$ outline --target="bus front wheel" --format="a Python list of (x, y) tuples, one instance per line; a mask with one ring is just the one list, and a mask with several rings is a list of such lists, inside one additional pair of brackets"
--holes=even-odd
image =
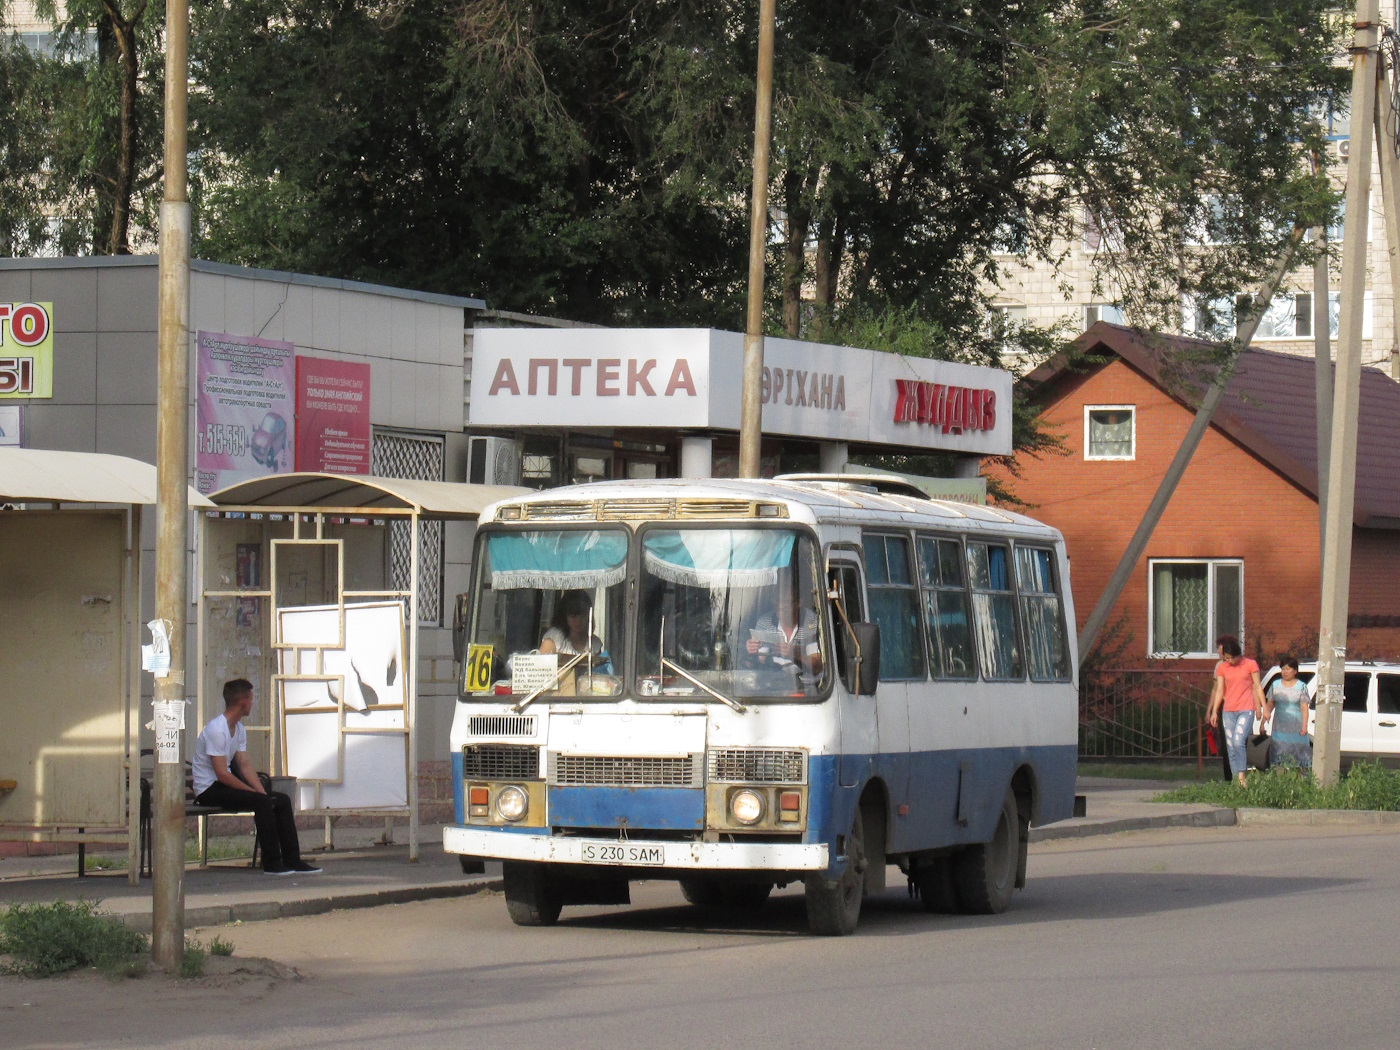
[(1009, 906), (1017, 877), (1020, 843), (1018, 810), (1015, 795), (1008, 789), (990, 841), (966, 847), (955, 856), (955, 877), (959, 901), (964, 911), (973, 914), (1000, 914)]
[(858, 806), (845, 846), (847, 862), (842, 875), (834, 882), (827, 879), (824, 872), (813, 873), (805, 879), (805, 903), (811, 933), (823, 936), (845, 936), (854, 932), (858, 924), (864, 889), (865, 857), (862, 814)]
[(503, 887), (509, 916), (516, 925), (529, 927), (552, 926), (557, 922), (562, 908), (562, 900), (555, 878), (545, 865), (537, 863), (508, 861), (503, 863)]

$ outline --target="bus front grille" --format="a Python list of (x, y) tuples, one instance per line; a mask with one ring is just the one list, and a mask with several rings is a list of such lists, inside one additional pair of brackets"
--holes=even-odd
[(474, 736), (523, 736), (534, 737), (536, 728), (536, 715), (472, 715), (469, 720), (469, 733)]
[(549, 783), (556, 786), (676, 787), (700, 787), (703, 764), (696, 755), (677, 757), (645, 756), (597, 756), (550, 753), (549, 758)]
[(709, 779), (718, 782), (785, 783), (801, 784), (806, 781), (806, 756), (805, 751), (794, 749), (748, 748), (712, 749), (709, 754)]
[(478, 744), (463, 747), (463, 779), (478, 780), (526, 780), (539, 779), (539, 747), (526, 745)]

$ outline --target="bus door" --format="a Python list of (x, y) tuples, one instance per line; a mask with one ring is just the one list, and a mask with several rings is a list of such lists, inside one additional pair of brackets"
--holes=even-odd
[[(839, 685), (838, 721), (840, 729), (839, 781), (842, 786), (853, 786), (859, 783), (878, 744), (877, 706), (873, 697), (851, 696)], [(846, 681), (848, 636), (842, 614), (852, 623), (864, 622), (866, 618), (860, 566), (854, 555), (832, 550), (829, 563), (828, 589), (835, 594), (831, 612), (835, 654), (839, 681)]]

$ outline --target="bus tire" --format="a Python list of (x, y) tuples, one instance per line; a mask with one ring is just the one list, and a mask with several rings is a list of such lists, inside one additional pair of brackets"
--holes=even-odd
[(692, 905), (709, 908), (728, 908), (740, 910), (759, 908), (765, 903), (773, 888), (770, 882), (728, 882), (713, 878), (698, 877), (679, 880), (683, 896)]
[(503, 865), (503, 886), (508, 912), (512, 921), (518, 926), (531, 927), (552, 926), (557, 922), (562, 908), (561, 896), (552, 873), (541, 863), (505, 861)]
[(957, 855), (955, 863), (955, 878), (959, 903), (965, 912), (973, 914), (999, 914), (1008, 907), (1015, 886), (1019, 855), (1019, 814), (1014, 794), (1008, 789), (990, 841), (966, 847)]
[(862, 815), (858, 806), (846, 844), (847, 863), (842, 875), (835, 881), (829, 880), (824, 872), (812, 873), (805, 878), (805, 901), (809, 927), (812, 933), (821, 936), (844, 936), (852, 934), (857, 927), (863, 898), (865, 862)]
[(921, 903), (925, 911), (934, 914), (957, 914), (960, 910), (954, 872), (956, 855), (938, 857), (916, 868), (915, 880)]

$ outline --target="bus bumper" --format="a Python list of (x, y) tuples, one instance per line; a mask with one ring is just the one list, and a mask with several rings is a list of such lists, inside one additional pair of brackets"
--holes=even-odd
[[(571, 864), (597, 863), (584, 855), (618, 847), (645, 847), (649, 853), (645, 864), (661, 869), (714, 870), (819, 871), (829, 867), (828, 846), (823, 843), (678, 842), (637, 839), (628, 840), (503, 833), (457, 826), (443, 829), (443, 844), (446, 852), (493, 859)], [(638, 861), (619, 858), (616, 862), (602, 862), (611, 866), (634, 867)], [(659, 860), (650, 850), (661, 849)]]

